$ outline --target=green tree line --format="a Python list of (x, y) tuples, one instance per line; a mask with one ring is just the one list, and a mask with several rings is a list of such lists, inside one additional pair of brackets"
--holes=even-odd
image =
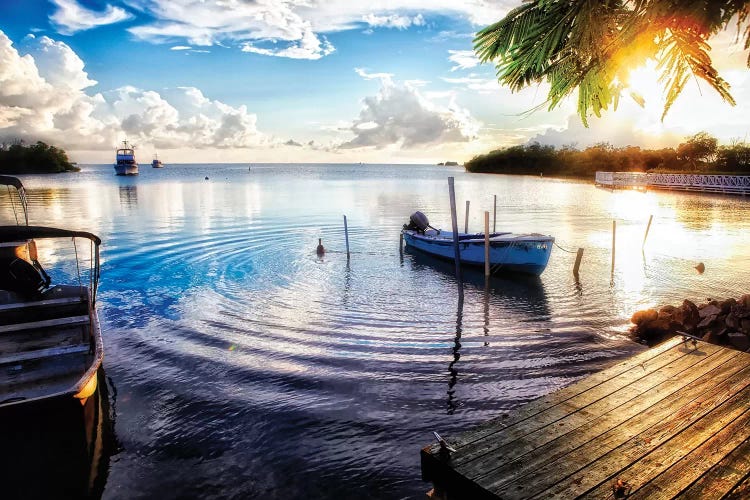
[(7, 174), (42, 173), (55, 173), (71, 171), (79, 171), (80, 169), (70, 162), (65, 151), (40, 141), (28, 146), (22, 141), (15, 141), (11, 143), (0, 144), (0, 173)]
[(557, 147), (535, 143), (508, 147), (477, 156), (465, 163), (466, 170), (472, 172), (536, 175), (566, 176), (591, 178), (598, 171), (644, 172), (648, 171), (750, 174), (750, 144), (736, 141), (729, 145), (719, 145), (718, 140), (702, 131), (674, 148), (648, 149), (632, 146), (617, 148), (607, 143), (602, 143), (580, 150), (572, 146)]

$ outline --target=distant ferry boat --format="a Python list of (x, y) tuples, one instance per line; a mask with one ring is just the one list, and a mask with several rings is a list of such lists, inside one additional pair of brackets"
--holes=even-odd
[(131, 146), (127, 141), (123, 141), (122, 147), (117, 149), (116, 154), (116, 163), (113, 165), (117, 176), (134, 175), (138, 175), (138, 164), (134, 155), (134, 146)]
[(159, 155), (155, 154), (151, 164), (153, 168), (163, 168), (163, 163), (158, 158), (158, 156)]

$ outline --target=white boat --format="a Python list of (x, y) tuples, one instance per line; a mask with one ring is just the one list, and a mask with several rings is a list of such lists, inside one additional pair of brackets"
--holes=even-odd
[(158, 154), (155, 154), (151, 164), (153, 168), (163, 168), (164, 166), (161, 160), (158, 159)]
[[(490, 269), (492, 274), (511, 272), (530, 274), (538, 276), (542, 274), (548, 263), (555, 237), (539, 234), (517, 234), (509, 232), (496, 232), (489, 235), (489, 251)], [(439, 258), (454, 260), (455, 256), (453, 233), (430, 227), (426, 216), (420, 212), (415, 212), (410, 218), (410, 223), (404, 226), (402, 232), (406, 246)], [(485, 262), (485, 233), (466, 234), (458, 232), (458, 241), (460, 260), (462, 264), (484, 266)]]
[(116, 151), (116, 161), (114, 165), (115, 172), (117, 176), (138, 175), (138, 164), (135, 158), (134, 149), (135, 147), (130, 145), (127, 141), (123, 141), (122, 147), (118, 148)]

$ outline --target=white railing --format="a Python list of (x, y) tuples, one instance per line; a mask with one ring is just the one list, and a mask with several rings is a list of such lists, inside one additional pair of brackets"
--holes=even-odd
[(702, 174), (660, 173), (607, 172), (596, 172), (595, 181), (597, 185), (613, 187), (639, 187), (725, 193), (750, 194), (750, 176)]

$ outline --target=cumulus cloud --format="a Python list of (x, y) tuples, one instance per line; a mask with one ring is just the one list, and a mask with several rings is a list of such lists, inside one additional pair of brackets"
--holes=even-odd
[(368, 73), (366, 69), (362, 68), (355, 68), (354, 70), (358, 75), (364, 79), (369, 80), (379, 79), (382, 80), (391, 80), (394, 74), (390, 73)]
[(4, 33), (0, 30), (0, 137), (41, 140), (70, 149), (109, 149), (125, 136), (137, 143), (148, 142), (162, 149), (183, 147), (208, 148), (246, 148), (274, 144), (274, 140), (257, 130), (257, 117), (243, 106), (234, 107), (206, 97), (198, 88), (184, 87), (155, 91), (126, 86), (112, 91), (90, 95), (85, 91), (96, 84), (85, 71), (83, 61), (64, 43), (45, 37), (27, 37), (23, 44), (26, 54), (21, 54)]
[(449, 55), (448, 59), (456, 65), (451, 68), (451, 71), (455, 71), (459, 69), (470, 69), (479, 65), (479, 61), (473, 50), (449, 50)]
[(50, 0), (57, 8), (50, 17), (50, 20), (60, 33), (68, 35), (99, 26), (111, 24), (130, 19), (133, 16), (121, 8), (107, 5), (103, 12), (99, 12), (88, 9), (82, 6), (75, 0)]
[(421, 94), (418, 88), (405, 84), (397, 84), (384, 77), (381, 81), (381, 89), (377, 95), (365, 98), (358, 118), (351, 123), (349, 130), (355, 137), (339, 145), (339, 149), (346, 149), (367, 147), (379, 149), (387, 147), (402, 148), (406, 149), (433, 144), (464, 142), (470, 141), (476, 138), (480, 125), (467, 110), (450, 101), (447, 106), (431, 101)]

